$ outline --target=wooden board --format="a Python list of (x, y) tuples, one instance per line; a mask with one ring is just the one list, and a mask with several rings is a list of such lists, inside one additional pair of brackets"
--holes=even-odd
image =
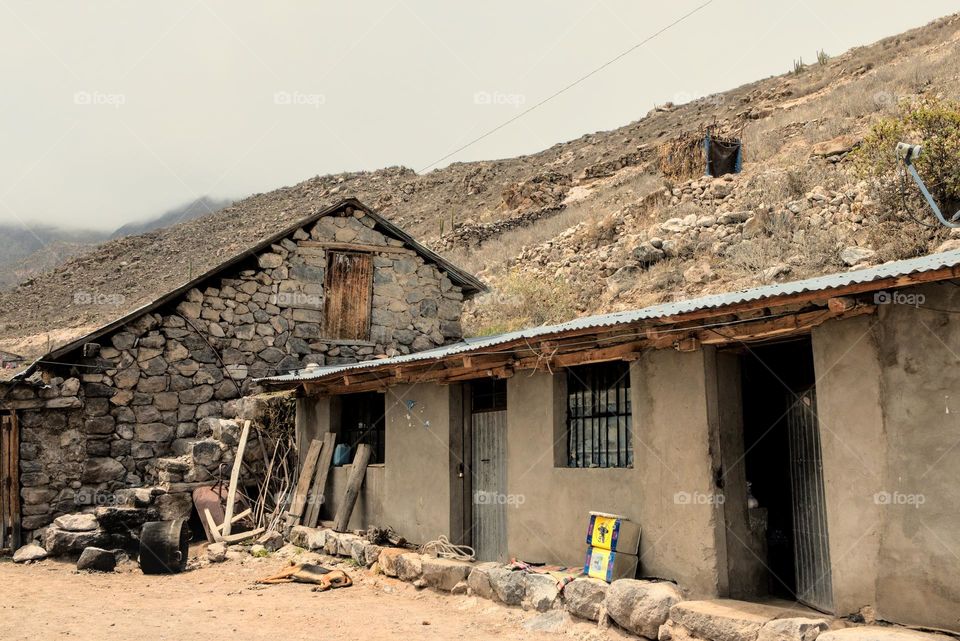
[(20, 544), (20, 506), (19, 483), (19, 427), (16, 413), (3, 414), (0, 424), (0, 548), (17, 549)]
[(238, 482), (247, 440), (248, 440), (251, 423), (248, 419), (244, 424), (240, 437), (236, 454), (233, 465), (225, 509), (225, 513), (222, 534), (224, 538), (230, 535)]
[(361, 339), (366, 340), (369, 336), (372, 296), (373, 259), (370, 254), (343, 252), (329, 252), (328, 265), (325, 284), (324, 323), (324, 336), (337, 339)]
[(325, 501), (325, 490), (332, 463), (336, 442), (336, 433), (327, 433), (324, 437), (323, 445), (316, 469), (310, 493), (310, 500), (303, 518), (303, 524), (309, 527), (316, 527), (318, 522), (321, 508)]
[(313, 438), (303, 459), (300, 474), (288, 514), (287, 525), (295, 525), (300, 523), (303, 513), (311, 483), (313, 479), (315, 468), (324, 442)]
[(338, 532), (346, 531), (365, 476), (366, 469), (372, 454), (372, 448), (366, 444), (360, 444), (357, 448), (344, 497), (338, 509), (334, 522), (334, 530)]

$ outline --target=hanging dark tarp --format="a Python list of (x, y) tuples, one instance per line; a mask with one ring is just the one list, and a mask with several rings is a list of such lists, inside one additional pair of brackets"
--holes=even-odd
[(732, 173), (740, 173), (742, 166), (742, 142), (738, 139), (714, 138), (709, 133), (705, 136), (704, 144), (706, 159), (706, 174), (715, 177), (721, 176)]

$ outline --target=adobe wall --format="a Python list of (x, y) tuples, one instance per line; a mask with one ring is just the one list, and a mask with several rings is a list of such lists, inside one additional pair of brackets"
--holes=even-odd
[(509, 494), (523, 497), (523, 501), (514, 501), (507, 509), (508, 553), (529, 561), (582, 565), (586, 548), (585, 535), (589, 511), (602, 511), (624, 515), (642, 526), (640, 575), (675, 579), (693, 598), (717, 596), (720, 571), (715, 540), (719, 511), (712, 479), (711, 440), (705, 391), (707, 372), (704, 352), (684, 354), (671, 351), (648, 352), (631, 366), (634, 449), (633, 469), (581, 469), (564, 467), (554, 448), (566, 449), (562, 436), (565, 396), (561, 375), (520, 373), (508, 381), (507, 480)]

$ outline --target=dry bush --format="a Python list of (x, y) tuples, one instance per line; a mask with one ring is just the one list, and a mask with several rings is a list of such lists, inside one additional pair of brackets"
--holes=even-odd
[(564, 279), (537, 276), (514, 269), (497, 283), (494, 291), (476, 302), (479, 308), (475, 325), (465, 327), (469, 335), (482, 336), (518, 330), (518, 329), (562, 322), (576, 317), (579, 311), (577, 291)]
[(932, 98), (925, 98), (917, 101), (901, 104), (898, 116), (883, 118), (875, 123), (859, 148), (853, 154), (855, 166), (860, 175), (870, 180), (876, 192), (882, 214), (891, 215), (906, 211), (919, 211), (927, 207), (918, 191), (912, 184), (904, 185), (903, 170), (895, 150), (898, 142), (908, 142), (922, 145), (924, 153), (914, 162), (931, 194), (942, 208), (951, 211), (953, 206), (960, 202), (960, 147), (960, 103)]

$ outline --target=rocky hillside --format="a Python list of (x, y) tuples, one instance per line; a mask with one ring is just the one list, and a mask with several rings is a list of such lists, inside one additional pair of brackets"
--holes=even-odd
[[(357, 197), (486, 280), (494, 291), (475, 301), (466, 324), (475, 334), (488, 332), (780, 279), (800, 277), (930, 251), (948, 239), (942, 232), (890, 217), (876, 205), (876, 195), (854, 170), (848, 154), (878, 117), (896, 112), (899, 101), (923, 95), (960, 96), (960, 16), (950, 16), (922, 28), (784, 74), (686, 104), (659, 106), (637, 121), (615, 130), (586, 135), (536, 154), (497, 161), (459, 163), (422, 175), (402, 167), (318, 177), (265, 194), (255, 194), (212, 215), (145, 234), (111, 241), (0, 296), (0, 348), (35, 355), (53, 329), (58, 343), (141, 305), (303, 217), (348, 195)], [(742, 134), (745, 151), (743, 174), (722, 179), (666, 180), (657, 167), (658, 146), (681, 133), (697, 131), (711, 124)], [(110, 300), (110, 305), (84, 303), (90, 300)]]

